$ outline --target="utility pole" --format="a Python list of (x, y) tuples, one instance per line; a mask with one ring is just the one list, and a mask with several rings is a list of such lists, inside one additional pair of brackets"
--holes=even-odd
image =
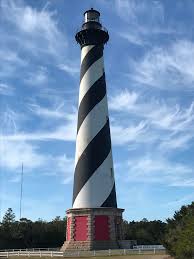
[(20, 194), (20, 218), (21, 220), (22, 212), (22, 205), (23, 191), (23, 164), (22, 162), (21, 175), (21, 179)]

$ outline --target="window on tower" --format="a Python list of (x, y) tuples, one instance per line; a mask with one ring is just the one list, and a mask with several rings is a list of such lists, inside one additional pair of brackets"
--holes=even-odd
[(86, 12), (85, 15), (85, 22), (91, 22), (89, 21), (99, 22), (99, 13), (97, 11), (93, 10), (90, 10)]

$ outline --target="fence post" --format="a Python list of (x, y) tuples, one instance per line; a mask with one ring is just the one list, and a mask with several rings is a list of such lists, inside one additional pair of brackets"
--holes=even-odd
[(156, 254), (156, 248), (154, 248), (154, 254)]
[(124, 255), (126, 255), (126, 249), (124, 249)]
[(111, 249), (107, 250), (109, 251), (109, 257), (111, 254)]
[(80, 251), (78, 251), (78, 258), (80, 255)]
[(18, 250), (18, 255), (19, 257), (20, 253)]
[(40, 257), (42, 257), (42, 254), (40, 250), (39, 249)]
[(9, 252), (7, 252), (7, 259), (9, 256)]
[(51, 251), (51, 257), (53, 257), (53, 251)]
[(139, 254), (141, 254), (141, 249), (139, 247)]
[(96, 251), (94, 249), (93, 254), (93, 256), (96, 256)]

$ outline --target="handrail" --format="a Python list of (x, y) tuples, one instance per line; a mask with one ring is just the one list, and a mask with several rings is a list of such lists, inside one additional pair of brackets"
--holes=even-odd
[[(101, 30), (107, 33), (108, 33), (108, 31), (105, 27), (101, 26), (100, 28), (94, 28), (97, 30)], [(77, 34), (79, 31), (89, 30), (87, 29), (85, 29), (81, 27), (79, 27), (76, 31)]]

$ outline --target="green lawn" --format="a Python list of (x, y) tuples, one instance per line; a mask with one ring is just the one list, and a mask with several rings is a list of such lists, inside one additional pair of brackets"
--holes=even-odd
[[(109, 259), (107, 258), (111, 257), (111, 259), (172, 259), (174, 258), (167, 256), (169, 255), (129, 255), (125, 256), (101, 256), (93, 257), (95, 256), (89, 257), (82, 257), (80, 258), (94, 259)], [(78, 258), (80, 257), (51, 257), (41, 256), (43, 257), (35, 256), (30, 257), (20, 256), (14, 257), (16, 256), (10, 258), (13, 259), (41, 259), (39, 258), (46, 259), (52, 259), (50, 258), (58, 259), (62, 258), (69, 259)]]

